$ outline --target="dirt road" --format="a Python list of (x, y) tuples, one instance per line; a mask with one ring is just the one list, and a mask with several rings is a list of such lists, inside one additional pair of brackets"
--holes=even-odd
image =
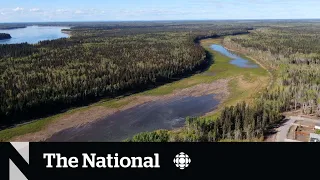
[(309, 122), (313, 123), (318, 124), (320, 123), (320, 120), (313, 119), (301, 117), (299, 116), (289, 116), (287, 117), (286, 118), (286, 122), (282, 124), (283, 125), (276, 129), (277, 133), (275, 138), (275, 142), (292, 142), (292, 140), (287, 139), (287, 135), (290, 128), (297, 120)]
[(286, 119), (286, 122), (281, 125), (283, 126), (280, 126), (280, 127), (276, 129), (277, 133), (276, 135), (275, 142), (285, 142), (285, 141), (287, 138), (287, 134), (289, 130), (292, 125), (296, 120), (295, 119), (291, 119), (290, 118)]

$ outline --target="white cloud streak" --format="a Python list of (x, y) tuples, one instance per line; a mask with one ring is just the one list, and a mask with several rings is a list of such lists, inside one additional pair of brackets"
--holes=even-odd
[(40, 12), (42, 11), (38, 8), (33, 8), (28, 11), (32, 12)]
[(16, 12), (19, 11), (23, 11), (24, 9), (25, 8), (18, 7), (12, 10)]

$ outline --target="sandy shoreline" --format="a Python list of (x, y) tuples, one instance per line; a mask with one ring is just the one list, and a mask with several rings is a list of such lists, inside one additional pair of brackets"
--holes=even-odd
[(20, 141), (25, 142), (34, 142), (43, 141), (49, 138), (56, 133), (69, 128), (81, 126), (85, 124), (94, 122), (99, 119), (107, 117), (119, 111), (123, 111), (145, 103), (153, 101), (162, 100), (166, 100), (170, 99), (174, 97), (187, 96), (201, 96), (211, 94), (216, 94), (215, 99), (219, 100), (221, 104), (229, 95), (228, 84), (231, 79), (222, 79), (206, 84), (199, 84), (188, 88), (177, 90), (170, 94), (161, 96), (149, 96), (145, 95), (133, 96), (125, 97), (119, 101), (129, 101), (130, 103), (120, 108), (110, 108), (103, 106), (94, 106), (82, 111), (77, 111), (71, 114), (64, 115), (53, 122), (47, 125), (43, 130), (33, 133), (31, 133), (16, 137), (10, 140), (12, 142), (16, 142)]
[(69, 39), (72, 35), (72, 31), (67, 31), (63, 29), (62, 28), (61, 32), (68, 35), (70, 37), (68, 37)]

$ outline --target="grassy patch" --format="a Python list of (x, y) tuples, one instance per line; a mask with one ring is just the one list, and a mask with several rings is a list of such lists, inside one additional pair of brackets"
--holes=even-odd
[(263, 138), (259, 139), (255, 139), (245, 140), (239, 140), (225, 139), (218, 142), (223, 142), (221, 143), (226, 142), (263, 142)]
[[(74, 113), (74, 112), (86, 110), (93, 106), (103, 106), (107, 108), (120, 108), (130, 103), (135, 100), (136, 96), (141, 95), (149, 95), (153, 96), (164, 95), (172, 93), (173, 91), (190, 87), (203, 83), (210, 83), (218, 79), (233, 78), (229, 83), (230, 96), (224, 103), (220, 105), (220, 108), (230, 105), (233, 105), (242, 100), (248, 100), (254, 96), (263, 86), (268, 84), (268, 75), (267, 71), (260, 67), (247, 69), (238, 67), (229, 63), (231, 59), (214, 51), (209, 47), (213, 44), (221, 44), (221, 39), (208, 39), (202, 41), (201, 45), (214, 56), (214, 62), (207, 71), (200, 74), (196, 74), (188, 78), (164, 85), (157, 88), (133, 95), (129, 99), (125, 98), (120, 98), (108, 100), (104, 100), (87, 107), (77, 108), (51, 117), (40, 119), (30, 123), (13, 128), (0, 131), (0, 141), (7, 141), (17, 136), (40, 131), (56, 120), (66, 115)], [(259, 80), (259, 88), (251, 89), (251, 84), (253, 84)], [(216, 114), (210, 115), (211, 118), (219, 116), (219, 108)], [(238, 81), (241, 76), (244, 81)]]
[[(268, 76), (268, 72), (261, 68), (251, 68), (249, 69), (238, 67), (229, 63), (229, 61), (232, 59), (210, 49), (211, 44), (220, 44), (222, 39), (207, 39), (209, 40), (204, 40), (200, 43), (206, 50), (213, 54), (214, 58), (214, 64), (212, 64), (206, 72), (199, 74), (194, 75), (188, 78), (183, 79), (172, 83), (167, 84), (151, 90), (146, 91), (141, 94), (146, 95), (151, 95), (156, 96), (169, 94), (176, 90), (187, 88), (198, 84), (205, 83), (210, 83), (216, 80), (221, 79), (243, 75), (245, 76), (247, 80), (251, 80), (252, 81), (256, 80), (256, 76)], [(244, 57), (248, 59), (250, 58)], [(252, 61), (254, 60), (249, 60)]]
[(69, 113), (71, 113), (74, 111), (60, 114), (46, 118), (40, 119), (27, 124), (21, 125), (18, 126), (13, 128), (7, 129), (0, 131), (0, 142), (3, 142), (8, 141), (13, 138), (17, 136), (18, 136), (30, 133), (37, 132), (43, 129), (49, 124), (55, 120)]
[(133, 98), (129, 100), (121, 98), (116, 98), (118, 99), (107, 100), (101, 101), (90, 106), (72, 109), (64, 113), (59, 114), (45, 118), (39, 119), (26, 124), (19, 125), (13, 128), (11, 128), (0, 131), (0, 142), (3, 142), (8, 141), (13, 138), (19, 136), (30, 133), (34, 133), (42, 130), (55, 121), (67, 115), (73, 114), (73, 113), (82, 111), (87, 110), (91, 107), (98, 106), (103, 106), (109, 108), (120, 108), (128, 104), (134, 100), (134, 98)]
[[(229, 88), (230, 94), (227, 100), (222, 104), (219, 107), (213, 115), (205, 116), (202, 118), (207, 119), (213, 119), (218, 116), (221, 109), (226, 106), (234, 105), (241, 101), (245, 101), (249, 103), (267, 86), (270, 80), (269, 74), (266, 70), (261, 67), (255, 68), (241, 68), (236, 66), (229, 63), (230, 58), (226, 57), (215, 51), (211, 50), (210, 46), (213, 44), (218, 44), (222, 42), (211, 39), (206, 40), (202, 41), (202, 46), (208, 50), (209, 52), (213, 54), (215, 63), (210, 67), (209, 71), (215, 72), (217, 74), (214, 78), (216, 79), (231, 78), (233, 79), (229, 82)], [(240, 56), (250, 61), (254, 62), (254, 60), (242, 55)]]
[(109, 108), (121, 108), (127, 105), (133, 101), (134, 101), (135, 98), (129, 99), (121, 98), (118, 98), (114, 99), (106, 101), (102, 101), (94, 105), (97, 106), (103, 106)]

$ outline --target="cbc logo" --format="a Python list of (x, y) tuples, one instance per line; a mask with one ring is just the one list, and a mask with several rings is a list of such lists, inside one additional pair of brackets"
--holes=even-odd
[(191, 162), (191, 160), (188, 155), (183, 152), (182, 152), (178, 154), (177, 154), (173, 161), (176, 166), (177, 167), (181, 169), (184, 169), (188, 167)]

